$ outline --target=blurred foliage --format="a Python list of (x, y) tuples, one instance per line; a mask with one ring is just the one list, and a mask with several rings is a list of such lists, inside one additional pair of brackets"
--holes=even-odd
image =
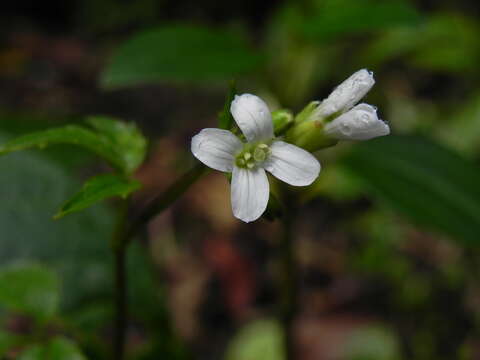
[(0, 188), (2, 203), (0, 209), (3, 233), (2, 238), (2, 250), (0, 257), (1, 263), (7, 263), (15, 259), (35, 259), (52, 266), (61, 272), (65, 305), (71, 306), (94, 293), (102, 292), (109, 287), (109, 265), (104, 261), (110, 257), (107, 241), (112, 224), (112, 215), (106, 207), (97, 206), (88, 211), (70, 218), (54, 222), (52, 216), (61, 204), (78, 186), (78, 182), (57, 163), (37, 154), (25, 152), (2, 157), (0, 164), (0, 171), (5, 175), (0, 178)]
[(37, 360), (41, 359), (48, 360), (84, 360), (86, 359), (81, 353), (77, 346), (70, 341), (66, 339), (58, 337), (53, 339), (44, 345), (35, 345), (23, 352), (18, 358), (18, 360)]
[(241, 36), (225, 29), (216, 30), (188, 25), (171, 25), (148, 30), (136, 35), (119, 47), (110, 64), (105, 70), (101, 80), (104, 87), (113, 88), (163, 81), (200, 82), (228, 79), (251, 70), (259, 62), (260, 57), (248, 49), (246, 42)]
[(57, 310), (59, 303), (59, 282), (56, 274), (44, 267), (33, 264), (14, 264), (0, 269), (0, 305), (13, 310), (42, 319), (53, 316)]
[(454, 153), (422, 138), (389, 136), (357, 145), (345, 160), (345, 165), (361, 178), (369, 188), (376, 192), (393, 207), (404, 213), (404, 215), (421, 224), (443, 231), (456, 238), (472, 245), (476, 244), (478, 240), (478, 230), (480, 226), (480, 193), (477, 185), (480, 181), (480, 174), (475, 166)]
[(238, 334), (234, 337), (227, 351), (225, 360), (243, 360), (254, 359), (277, 360), (282, 360), (286, 358), (283, 352), (283, 331), (280, 324), (273, 320), (264, 319), (254, 321), (246, 325), (240, 329)]
[(345, 348), (345, 358), (349, 360), (397, 360), (401, 358), (399, 346), (395, 337), (391, 330), (378, 326), (377, 327), (371, 326), (370, 327), (362, 328), (351, 334), (349, 339)]
[(323, 41), (328, 40), (333, 40), (339, 37), (347, 35), (356, 35), (367, 32), (374, 32), (380, 30), (402, 26), (416, 25), (420, 21), (421, 17), (418, 11), (406, 1), (400, 0), (379, 1), (377, 0), (360, 0), (356, 1), (346, 0), (328, 0), (319, 2), (315, 9), (314, 14), (308, 17), (301, 25), (301, 31), (308, 37)]

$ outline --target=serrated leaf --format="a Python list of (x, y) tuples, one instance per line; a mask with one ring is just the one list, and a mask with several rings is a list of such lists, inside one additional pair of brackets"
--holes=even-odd
[(375, 0), (333, 0), (324, 2), (315, 15), (307, 19), (301, 24), (301, 28), (306, 36), (326, 40), (334, 39), (339, 36), (363, 32), (389, 28), (401, 25), (411, 25), (419, 22), (420, 16), (417, 10), (406, 1), (398, 0), (381, 1)]
[(66, 202), (55, 216), (58, 219), (70, 213), (77, 212), (107, 198), (118, 196), (123, 197), (123, 198), (141, 187), (141, 184), (137, 181), (113, 174), (106, 174), (97, 176), (90, 179), (83, 185), (82, 189)]
[(7, 309), (30, 315), (40, 319), (51, 317), (57, 310), (59, 302), (59, 290), (60, 286), (58, 278), (55, 273), (43, 266), (31, 263), (19, 263), (0, 268), (0, 305)]
[(408, 218), (418, 224), (444, 233), (467, 244), (479, 244), (480, 222), (480, 171), (476, 166), (452, 151), (422, 137), (404, 136), (389, 136), (356, 145), (342, 163), (370, 190), (385, 202), (402, 213)]
[(166, 81), (202, 83), (206, 81), (225, 80), (250, 71), (256, 68), (261, 58), (247, 46), (245, 39), (238, 35), (224, 29), (210, 29), (198, 26), (184, 25), (172, 25), (158, 27), (136, 34), (120, 46), (102, 75), (100, 84), (109, 89), (142, 84)]
[(122, 158), (123, 166), (127, 173), (133, 172), (143, 161), (146, 155), (147, 141), (138, 128), (134, 123), (129, 123), (105, 116), (91, 116), (86, 119), (86, 122), (96, 129), (99, 133), (107, 138), (116, 149), (118, 156)]
[(35, 345), (28, 349), (23, 352), (18, 358), (18, 360), (86, 360), (86, 357), (82, 354), (80, 350), (72, 341), (62, 337), (56, 337), (48, 342), (47, 344), (41, 344)]
[(78, 145), (88, 149), (105, 159), (114, 167), (120, 170), (124, 168), (123, 160), (119, 157), (115, 148), (107, 139), (86, 128), (75, 125), (67, 125), (67, 126), (38, 131), (21, 136), (8, 141), (0, 146), (0, 155), (4, 155), (16, 151), (28, 149), (34, 147), (42, 148), (54, 144), (69, 144)]
[(227, 129), (227, 130), (231, 128), (234, 120), (232, 115), (230, 111), (230, 107), (233, 100), (237, 92), (236, 88), (236, 84), (234, 80), (233, 79), (230, 83), (229, 89), (225, 100), (224, 107), (220, 114), (219, 115), (219, 127), (222, 129)]
[(87, 119), (87, 123), (93, 127), (96, 132), (87, 128), (76, 125), (71, 125), (34, 132), (9, 140), (0, 147), (0, 156), (16, 151), (28, 149), (34, 147), (43, 148), (55, 144), (70, 144), (80, 146), (93, 152), (104, 159), (114, 168), (124, 173), (129, 174), (133, 172), (141, 163), (145, 157), (146, 149), (146, 140), (135, 125), (111, 118), (96, 116)]

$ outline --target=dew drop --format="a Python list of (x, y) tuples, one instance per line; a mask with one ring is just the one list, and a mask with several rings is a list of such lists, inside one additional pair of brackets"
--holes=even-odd
[(346, 135), (350, 135), (352, 131), (351, 127), (347, 124), (346, 123), (342, 123), (341, 127), (344, 134)]

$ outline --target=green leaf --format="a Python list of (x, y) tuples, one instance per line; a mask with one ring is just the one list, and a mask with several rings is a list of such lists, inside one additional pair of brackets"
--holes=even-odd
[(234, 120), (232, 115), (230, 111), (230, 107), (233, 100), (237, 92), (236, 88), (235, 79), (230, 82), (229, 90), (226, 97), (223, 109), (219, 115), (219, 127), (222, 129), (230, 129), (232, 126)]
[(114, 167), (120, 170), (124, 169), (124, 163), (117, 153), (117, 149), (106, 139), (90, 130), (76, 125), (67, 125), (67, 126), (44, 130), (35, 132), (18, 137), (8, 141), (0, 147), (0, 155), (4, 155), (16, 151), (27, 149), (34, 147), (42, 148), (54, 144), (69, 144), (78, 145), (88, 149), (105, 159)]
[(71, 125), (35, 132), (18, 137), (4, 143), (0, 148), (0, 155), (4, 155), (9, 153), (34, 147), (42, 148), (54, 144), (69, 144), (81, 146), (95, 153), (106, 160), (112, 166), (122, 172), (129, 174), (133, 172), (142, 162), (146, 153), (146, 140), (135, 125), (111, 118), (96, 116), (87, 119), (87, 123), (91, 125), (97, 132), (91, 130), (77, 125)]
[(19, 356), (18, 360), (86, 360), (86, 358), (81, 352), (79, 348), (71, 341), (65, 338), (61, 337), (56, 337), (44, 345), (35, 345), (25, 351)]
[(163, 81), (188, 82), (198, 83), (218, 80), (222, 81), (255, 69), (259, 63), (260, 57), (247, 47), (245, 39), (238, 35), (224, 29), (211, 29), (188, 25), (171, 25), (158, 27), (138, 33), (121, 45), (102, 75), (100, 84), (109, 89)]
[(452, 151), (424, 138), (409, 136), (388, 136), (354, 146), (348, 156), (344, 159), (343, 164), (361, 180), (365, 187), (375, 193), (385, 202), (418, 224), (442, 232), (468, 244), (478, 244), (480, 229), (480, 172), (476, 166)]
[(139, 189), (141, 185), (138, 181), (126, 178), (125, 177), (113, 174), (106, 174), (97, 176), (90, 179), (85, 183), (81, 190), (66, 202), (55, 216), (58, 219), (70, 213), (77, 212), (86, 208), (100, 201), (110, 197), (119, 196), (124, 198), (131, 193)]
[(284, 335), (280, 325), (277, 321), (263, 319), (250, 323), (243, 327), (233, 339), (227, 350), (225, 360), (254, 360), (258, 359), (267, 360), (281, 360), (285, 359), (284, 346)]
[(303, 31), (306, 36), (314, 38), (319, 38), (323, 40), (329, 40), (341, 36), (363, 32), (381, 30), (397, 26), (415, 24), (419, 22), (420, 18), (418, 11), (407, 2), (400, 0), (331, 0), (325, 2), (315, 15), (306, 19), (301, 26)]
[(31, 315), (39, 319), (51, 317), (57, 311), (59, 300), (59, 280), (54, 272), (40, 265), (31, 263), (19, 263), (0, 268), (0, 304), (8, 309)]
[(145, 138), (134, 123), (129, 123), (116, 119), (104, 116), (93, 116), (87, 118), (86, 122), (98, 131), (102, 136), (106, 137), (116, 150), (117, 156), (121, 158), (123, 168), (125, 169), (127, 173), (132, 173), (144, 160), (146, 153), (147, 143)]

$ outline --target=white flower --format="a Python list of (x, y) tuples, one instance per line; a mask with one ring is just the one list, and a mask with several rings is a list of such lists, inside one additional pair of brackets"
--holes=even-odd
[(342, 140), (367, 140), (375, 137), (387, 135), (390, 133), (389, 126), (383, 121), (378, 118), (376, 108), (370, 105), (361, 103), (349, 111), (341, 115), (332, 121), (326, 124), (324, 128), (325, 134), (331, 137)]
[(366, 140), (380, 136), (388, 135), (391, 132), (389, 126), (377, 116), (376, 108), (367, 104), (361, 104), (354, 106), (371, 88), (375, 82), (372, 72), (363, 69), (356, 72), (334, 89), (332, 93), (315, 108), (310, 116), (310, 120), (324, 122), (324, 134), (331, 138), (339, 140)]
[(273, 127), (270, 110), (263, 100), (254, 95), (244, 94), (236, 97), (231, 105), (230, 110), (235, 121), (245, 136), (247, 143), (243, 142), (230, 131), (212, 128), (204, 129), (192, 138), (191, 149), (194, 156), (206, 165), (219, 171), (232, 172), (231, 191), (231, 203), (234, 216), (246, 222), (254, 221), (262, 215), (267, 206), (269, 195), (269, 184), (265, 169), (281, 180), (291, 185), (298, 186), (310, 185), (318, 176), (320, 169), (320, 165), (316, 158), (308, 152), (298, 147), (274, 138)]
[(362, 99), (375, 83), (373, 76), (373, 73), (365, 69), (361, 69), (353, 74), (334, 89), (330, 95), (324, 100), (321, 103), (315, 111), (316, 116), (325, 118), (334, 114), (346, 112), (352, 108), (356, 103)]

